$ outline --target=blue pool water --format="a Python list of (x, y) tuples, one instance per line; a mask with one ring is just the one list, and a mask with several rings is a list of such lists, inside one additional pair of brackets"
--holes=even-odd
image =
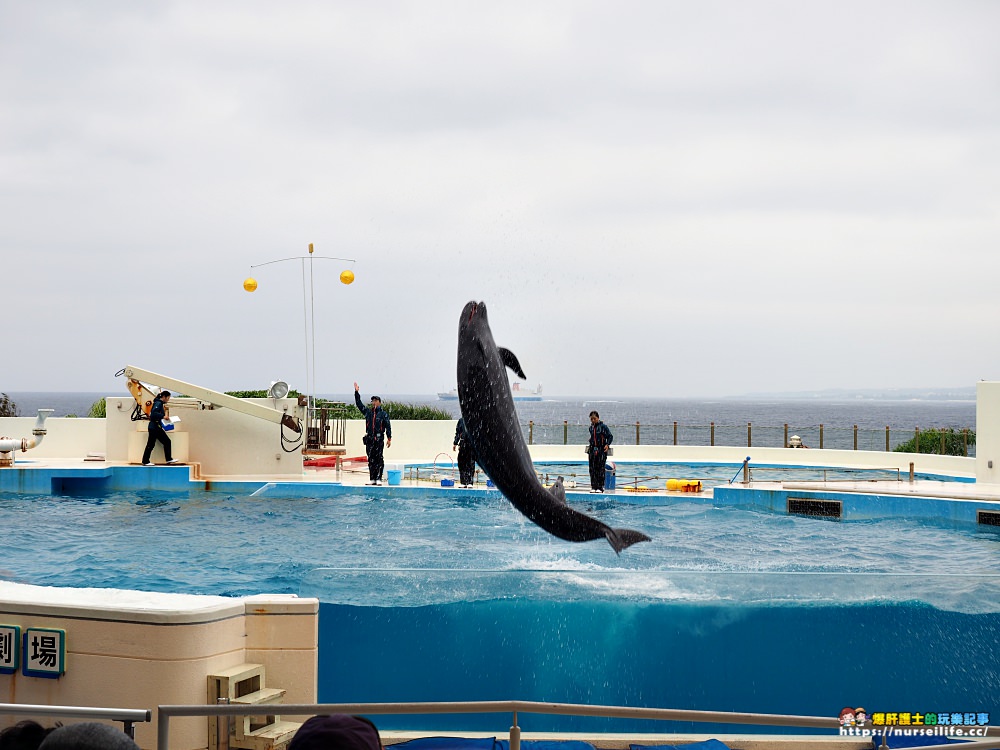
[[(97, 497), (0, 495), (0, 528), (5, 532), (0, 577), (42, 585), (114, 587), (215, 594), (292, 593), (320, 597), (320, 701), (358, 701), (516, 699), (835, 716), (843, 705), (863, 705), (871, 711), (975, 711), (1000, 716), (1000, 529), (900, 519), (841, 521), (789, 516), (751, 508), (717, 506), (681, 495), (638, 506), (605, 497), (573, 504), (611, 524), (641, 529), (654, 538), (617, 556), (605, 543), (570, 544), (550, 537), (525, 520), (497, 492), (462, 498), (432, 493), (408, 500), (361, 492), (332, 498), (258, 498), (215, 492), (117, 492)], [(496, 729), (496, 717), (446, 716), (424, 719), (384, 717), (383, 726)], [(605, 728), (602, 719), (526, 716), (521, 725), (529, 730)], [(635, 722), (614, 727), (638, 731), (654, 728)]]

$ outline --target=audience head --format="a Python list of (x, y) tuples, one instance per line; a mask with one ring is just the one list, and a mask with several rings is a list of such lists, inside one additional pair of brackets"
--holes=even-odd
[(0, 730), (0, 750), (36, 750), (47, 735), (57, 727), (44, 727), (33, 720), (25, 720)]
[(81, 722), (58, 727), (47, 736), (37, 750), (139, 750), (138, 745), (122, 730), (112, 726), (96, 722)]
[(382, 750), (380, 737), (377, 729), (373, 723), (364, 717), (336, 714), (315, 716), (307, 720), (297, 732), (289, 744), (289, 750)]

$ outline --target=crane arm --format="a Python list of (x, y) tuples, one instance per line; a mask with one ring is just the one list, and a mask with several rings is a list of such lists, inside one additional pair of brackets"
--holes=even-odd
[[(288, 413), (226, 394), (132, 366), (126, 366), (123, 371), (129, 382), (129, 390), (148, 417), (153, 394), (141, 384), (147, 383), (173, 390), (178, 393), (210, 403), (218, 407), (228, 408), (234, 411), (282, 425), (297, 433), (301, 432), (301, 425)], [(149, 394), (149, 405), (145, 404), (147, 394)]]

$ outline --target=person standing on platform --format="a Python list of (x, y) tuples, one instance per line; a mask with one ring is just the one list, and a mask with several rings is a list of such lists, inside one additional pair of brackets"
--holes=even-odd
[(148, 435), (147, 443), (142, 458), (142, 465), (151, 466), (151, 455), (157, 441), (163, 444), (165, 458), (167, 464), (178, 463), (172, 457), (172, 443), (164, 428), (162, 423), (166, 416), (166, 405), (170, 402), (171, 392), (164, 390), (154, 397), (149, 416)]
[(385, 411), (381, 408), (381, 399), (377, 396), (371, 396), (370, 407), (365, 407), (360, 396), (358, 383), (354, 382), (355, 402), (357, 407), (364, 417), (366, 425), (366, 433), (364, 439), (368, 461), (370, 480), (367, 485), (381, 485), (384, 466), (384, 457), (383, 452), (385, 446), (391, 447), (391, 426), (389, 418)]
[(606, 462), (609, 448), (613, 440), (613, 435), (607, 426), (601, 421), (597, 411), (590, 411), (590, 417), (589, 440), (587, 450), (592, 493), (603, 493), (605, 485)]
[(453, 450), (458, 450), (458, 463), (460, 478), (460, 485), (467, 488), (472, 487), (475, 470), (475, 452), (463, 418), (460, 417), (457, 424), (455, 436), (453, 442)]

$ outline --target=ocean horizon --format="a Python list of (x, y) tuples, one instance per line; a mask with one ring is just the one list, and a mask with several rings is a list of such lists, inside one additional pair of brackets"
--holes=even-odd
[[(976, 431), (976, 404), (974, 400), (894, 399), (713, 398), (562, 397), (552, 396), (541, 400), (515, 403), (526, 441), (542, 444), (585, 443), (590, 410), (598, 411), (603, 421), (612, 429), (617, 445), (644, 444), (782, 446), (790, 435), (798, 435), (807, 447), (885, 451), (888, 429), (890, 450), (913, 438), (916, 431), (946, 428)], [(7, 392), (22, 417), (33, 417), (39, 408), (53, 408), (53, 417), (87, 416), (94, 402), (109, 395), (96, 392)], [(381, 394), (384, 400), (438, 408), (456, 419), (461, 415), (458, 401), (439, 400), (435, 394)], [(353, 404), (353, 393), (325, 394), (321, 397)], [(969, 455), (975, 455), (974, 444), (969, 446)], [(362, 391), (364, 398), (373, 394)]]

